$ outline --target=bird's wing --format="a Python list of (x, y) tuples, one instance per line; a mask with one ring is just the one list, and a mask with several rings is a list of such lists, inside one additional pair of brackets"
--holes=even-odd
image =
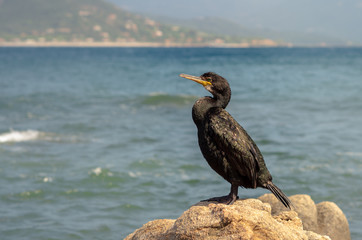
[(252, 187), (256, 188), (257, 182), (257, 172), (259, 171), (258, 158), (262, 158), (260, 152), (254, 142), (246, 132), (233, 118), (226, 110), (219, 108), (215, 108), (209, 118), (208, 131), (219, 150), (223, 151), (226, 158), (231, 167), (240, 175), (249, 179)]

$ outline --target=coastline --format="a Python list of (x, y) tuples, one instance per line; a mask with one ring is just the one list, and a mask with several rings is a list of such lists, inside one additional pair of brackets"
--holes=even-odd
[(83, 41), (75, 42), (62, 42), (58, 41), (50, 42), (23, 41), (13, 42), (0, 42), (0, 47), (46, 47), (84, 47), (88, 48), (95, 47), (95, 48), (100, 47), (110, 48), (115, 47), (126, 48), (130, 47), (133, 48), (204, 48), (202, 47), (211, 48), (279, 48), (277, 47), (284, 48), (348, 48), (361, 48), (362, 45), (328, 45), (323, 43), (315, 45), (294, 45), (290, 43), (280, 44), (275, 43), (271, 44), (266, 44), (262, 42), (254, 43), (172, 43), (150, 42), (87, 42)]
[(18, 42), (0, 42), (0, 47), (141, 47), (168, 48), (168, 47), (172, 48), (195, 47), (204, 47), (227, 48), (240, 48), (263, 47), (293, 47), (293, 44), (266, 44), (234, 43), (180, 43), (171, 43), (149, 42), (81, 42), (42, 42), (28, 41), (22, 42)]

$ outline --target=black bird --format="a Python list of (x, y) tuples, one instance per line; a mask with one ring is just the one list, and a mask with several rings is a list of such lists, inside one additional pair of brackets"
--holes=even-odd
[(238, 187), (251, 188), (263, 187), (269, 190), (282, 202), (284, 206), (290, 209), (291, 203), (287, 196), (275, 185), (272, 182), (272, 177), (266, 166), (262, 155), (258, 147), (249, 135), (225, 109), (229, 102), (231, 97), (231, 90), (228, 81), (224, 78), (212, 72), (208, 72), (198, 77), (180, 73), (180, 77), (186, 78), (194, 81), (204, 86), (214, 97), (205, 96), (197, 100), (193, 106), (192, 113), (193, 120), (197, 127), (198, 131), (198, 140), (201, 151), (211, 168), (215, 171), (231, 184), (231, 192), (226, 196), (211, 198), (204, 201), (215, 201), (226, 204), (233, 204), (238, 197)]

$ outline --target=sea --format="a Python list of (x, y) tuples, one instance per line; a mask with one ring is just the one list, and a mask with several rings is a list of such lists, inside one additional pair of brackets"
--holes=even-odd
[[(70, 239), (122, 239), (147, 222), (156, 219), (175, 219), (191, 206), (200, 200), (228, 194), (230, 185), (207, 166), (199, 150), (196, 129), (191, 117), (191, 107), (199, 97), (211, 95), (200, 85), (178, 76), (181, 72), (198, 76), (211, 70), (228, 79), (232, 90), (232, 98), (227, 110), (248, 132), (260, 148), (274, 181), (287, 195), (309, 194), (316, 203), (327, 201), (335, 202), (345, 214), (349, 222), (352, 239), (362, 239), (362, 48), (87, 48), (14, 48), (1, 47), (0, 53), (0, 235), (2, 240), (13, 239), (61, 240)], [(239, 189), (239, 198), (256, 198), (268, 192), (264, 189)]]

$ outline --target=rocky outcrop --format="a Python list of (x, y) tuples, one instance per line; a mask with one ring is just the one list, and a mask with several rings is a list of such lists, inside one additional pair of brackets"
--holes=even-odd
[[(347, 219), (340, 208), (336, 204), (332, 202), (322, 202), (317, 204), (312, 200), (310, 196), (306, 195), (294, 195), (289, 198), (292, 202), (294, 207), (293, 209), (298, 213), (298, 217), (302, 220), (303, 225), (303, 229), (317, 233), (323, 235), (327, 235), (333, 240), (351, 240), (350, 234), (349, 227)], [(275, 198), (273, 194), (266, 194), (258, 198), (263, 202), (270, 204), (272, 209), (272, 215), (277, 215), (284, 211), (285, 211), (285, 207)]]
[(301, 239), (305, 240), (350, 239), (348, 223), (342, 211), (333, 203), (329, 202), (325, 202), (315, 205), (312, 199), (306, 195), (297, 195), (290, 197), (296, 211), (288, 211), (270, 194), (266, 194), (257, 199), (238, 200), (232, 205), (217, 204), (208, 202), (201, 202), (187, 210), (176, 220), (165, 219), (150, 221), (125, 238), (128, 240), (159, 240), (178, 239), (182, 240), (193, 239), (209, 239), (214, 240), (219, 239), (266, 240), (292, 240)]

